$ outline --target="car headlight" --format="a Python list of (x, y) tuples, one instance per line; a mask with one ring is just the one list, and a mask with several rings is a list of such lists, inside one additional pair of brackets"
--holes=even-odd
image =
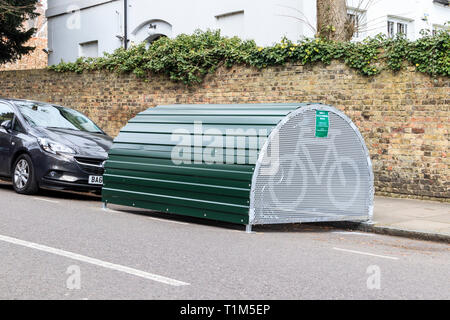
[(38, 138), (38, 140), (39, 144), (44, 151), (54, 154), (75, 154), (76, 152), (71, 148), (62, 144), (43, 138)]

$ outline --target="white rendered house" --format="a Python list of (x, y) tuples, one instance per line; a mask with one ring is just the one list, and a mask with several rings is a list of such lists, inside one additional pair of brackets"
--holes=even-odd
[[(167, 0), (163, 1), (145, 0), (48, 0), (48, 9), (46, 13), (48, 20), (49, 66), (63, 61), (73, 61), (82, 56), (93, 57), (101, 56), (105, 52), (111, 52), (120, 47), (127, 46), (144, 41), (150, 42), (161, 36), (174, 37), (183, 33), (191, 33), (198, 29), (220, 29), (225, 36), (237, 36), (243, 39), (252, 39), (263, 47), (280, 41), (284, 36), (294, 41), (307, 37), (313, 37), (316, 31), (316, 0)], [(392, 35), (402, 32), (412, 39), (417, 38), (421, 29), (432, 29), (446, 28), (445, 23), (450, 20), (450, 10), (447, 0), (347, 0), (348, 12), (359, 27), (354, 40), (360, 40), (366, 37), (380, 33)]]

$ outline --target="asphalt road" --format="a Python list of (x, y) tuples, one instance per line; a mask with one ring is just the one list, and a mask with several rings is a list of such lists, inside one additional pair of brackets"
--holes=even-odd
[(351, 232), (325, 227), (306, 225), (263, 227), (257, 228), (253, 234), (246, 234), (240, 226), (185, 218), (114, 206), (103, 212), (99, 198), (84, 195), (46, 191), (38, 196), (22, 196), (14, 193), (10, 184), (0, 184), (0, 299), (410, 299), (450, 299), (450, 248), (448, 244), (420, 241), (387, 236)]

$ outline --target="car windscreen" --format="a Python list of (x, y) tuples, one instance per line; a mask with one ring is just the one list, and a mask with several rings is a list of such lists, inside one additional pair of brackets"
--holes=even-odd
[(88, 118), (82, 114), (74, 110), (68, 108), (46, 104), (27, 102), (16, 102), (16, 104), (24, 118), (31, 126), (49, 128), (66, 129), (89, 132), (96, 133), (103, 133), (101, 129), (97, 126)]

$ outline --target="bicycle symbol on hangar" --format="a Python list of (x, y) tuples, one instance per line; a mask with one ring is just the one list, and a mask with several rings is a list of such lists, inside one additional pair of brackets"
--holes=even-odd
[[(299, 208), (305, 198), (308, 188), (312, 184), (319, 186), (326, 184), (326, 188), (322, 187), (324, 194), (337, 209), (344, 210), (352, 206), (358, 195), (361, 181), (360, 172), (356, 163), (353, 159), (339, 153), (337, 149), (336, 140), (343, 132), (339, 129), (332, 129), (328, 132), (326, 138), (319, 138), (314, 135), (314, 126), (309, 125), (311, 120), (304, 117), (302, 121), (295, 124), (293, 128), (298, 128), (299, 137), (293, 151), (274, 157), (270, 157), (270, 163), (264, 163), (272, 167), (267, 186), (263, 187), (262, 193), (270, 198), (271, 202), (279, 209), (293, 210), (291, 208)], [(318, 157), (311, 154), (317, 152), (317, 145), (326, 146), (322, 157), (323, 161), (320, 165), (314, 159)], [(344, 190), (352, 189), (343, 200), (338, 194)], [(277, 146), (279, 151), (281, 146)], [(314, 146), (315, 150), (310, 147)]]

